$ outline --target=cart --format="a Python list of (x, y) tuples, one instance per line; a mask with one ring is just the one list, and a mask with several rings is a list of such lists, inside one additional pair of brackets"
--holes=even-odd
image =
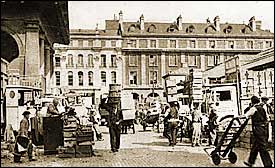
[[(238, 118), (240, 117), (235, 117), (234, 119), (233, 117), (226, 129), (222, 135), (219, 139), (217, 145), (213, 148), (215, 148), (210, 154), (206, 151), (214, 147), (206, 148), (203, 150), (211, 157), (213, 162), (215, 165), (219, 165), (221, 161), (221, 159), (225, 160), (228, 159), (232, 164), (236, 163), (237, 159), (237, 156), (233, 150), (234, 146), (235, 146), (236, 142), (243, 130), (246, 126), (249, 120), (250, 119)], [(243, 124), (240, 125), (239, 126), (233, 125), (236, 123), (241, 123)], [(243, 123), (242, 123), (241, 120), (244, 120)]]
[(143, 130), (146, 131), (146, 127), (151, 126), (154, 128), (154, 126), (156, 126), (159, 134), (159, 131), (160, 133), (159, 126), (160, 114), (152, 114), (150, 113), (148, 114), (142, 119), (141, 124), (143, 126)]

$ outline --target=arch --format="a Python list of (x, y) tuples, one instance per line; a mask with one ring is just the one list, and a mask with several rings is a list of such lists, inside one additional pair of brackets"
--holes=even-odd
[(10, 62), (17, 58), (19, 55), (19, 48), (17, 43), (13, 37), (9, 34), (6, 32), (1, 30), (1, 58), (3, 58), (7, 61)]
[(16, 41), (19, 51), (19, 56), (21, 55), (25, 55), (25, 48), (23, 43), (24, 39), (23, 41), (19, 36), (18, 33), (17, 33), (10, 28), (5, 26), (1, 26), (1, 32), (3, 31), (7, 33), (11, 36), (12, 36), (15, 41)]
[(150, 93), (149, 93), (147, 97), (159, 97), (159, 94), (157, 93), (152, 93), (154, 92)]

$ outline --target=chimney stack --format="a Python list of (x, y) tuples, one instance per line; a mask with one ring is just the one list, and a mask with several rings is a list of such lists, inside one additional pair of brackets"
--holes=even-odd
[(119, 23), (122, 33), (123, 31), (123, 14), (121, 10), (120, 9), (119, 16)]
[(216, 16), (214, 19), (214, 23), (216, 30), (216, 31), (220, 31), (220, 20), (219, 16)]
[(178, 18), (177, 17), (177, 22), (178, 28), (181, 32), (182, 28), (182, 16), (180, 14)]
[(261, 29), (261, 27), (262, 21), (256, 21), (256, 29)]
[(143, 13), (140, 17), (139, 24), (140, 22), (140, 28), (143, 32), (144, 28), (144, 18)]
[(255, 16), (253, 16), (249, 21), (249, 25), (252, 29), (253, 32), (256, 31), (256, 25)]

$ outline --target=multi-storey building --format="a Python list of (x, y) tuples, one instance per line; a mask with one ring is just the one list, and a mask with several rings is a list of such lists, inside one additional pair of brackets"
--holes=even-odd
[(92, 104), (98, 104), (101, 95), (108, 92), (109, 84), (114, 83), (122, 83), (122, 69), (121, 46), (121, 37), (116, 35), (116, 33), (112, 31), (98, 30), (86, 30), (76, 29), (70, 31), (71, 41), (69, 45), (55, 45), (55, 57), (54, 61), (55, 67), (55, 74), (51, 81), (53, 92), (54, 94), (70, 90), (85, 96), (92, 97)]
[[(274, 46), (274, 34), (267, 30), (261, 30), (261, 21), (256, 21), (254, 16), (249, 20), (248, 24), (221, 23), (219, 16), (215, 17), (213, 23), (208, 20), (204, 23), (184, 23), (184, 19), (180, 15), (174, 23), (151, 22), (146, 22), (142, 14), (137, 22), (125, 22), (123, 19), (123, 13), (119, 12), (119, 19), (106, 20), (106, 28), (97, 35), (85, 35), (74, 37), (73, 31), (71, 34), (73, 44), (79, 40), (87, 43), (89, 38), (98, 40), (98, 44), (113, 43), (112, 40), (116, 40), (118, 49), (110, 48), (115, 55), (121, 56), (121, 69), (117, 71), (122, 75), (117, 83), (122, 83), (123, 91), (133, 93), (135, 98), (141, 97), (148, 97), (154, 94), (163, 97), (164, 79), (163, 81), (162, 76), (171, 72), (181, 69), (188, 75), (190, 68), (201, 69), (203, 72), (224, 63), (224, 61), (237, 55), (253, 55), (258, 54), (261, 50)], [(98, 55), (105, 51), (104, 48), (95, 49), (91, 46), (88, 50), (92, 53), (97, 51)], [(86, 51), (83, 47), (76, 50), (70, 50), (76, 60), (78, 52), (82, 52)], [(108, 81), (111, 80), (110, 74), (111, 68), (106, 69)], [(97, 71), (96, 76), (102, 76), (100, 67), (98, 67), (99, 71)], [(77, 76), (77, 69), (76, 67), (71, 70), (74, 71), (74, 76)], [(65, 50), (63, 54), (67, 58), (69, 50)], [(227, 79), (230, 80), (230, 74), (227, 74)], [(111, 59), (110, 53), (106, 58)], [(218, 79), (208, 79), (213, 81)], [(81, 88), (79, 87), (76, 82), (76, 87)], [(94, 70), (98, 69), (94, 66)], [(65, 75), (64, 80), (67, 80)], [(66, 86), (68, 82), (65, 82)]]

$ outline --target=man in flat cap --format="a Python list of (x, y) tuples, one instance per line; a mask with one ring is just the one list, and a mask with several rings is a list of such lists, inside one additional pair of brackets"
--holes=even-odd
[(30, 125), (29, 122), (29, 118), (31, 113), (28, 111), (24, 111), (22, 115), (24, 116), (20, 123), (20, 127), (18, 131), (18, 135), (16, 139), (16, 141), (14, 153), (14, 162), (19, 163), (21, 162), (20, 159), (22, 155), (22, 153), (19, 148), (19, 145), (25, 149), (27, 149), (28, 157), (29, 157), (29, 161), (31, 161), (35, 160), (33, 157), (33, 147), (31, 139), (29, 138), (28, 131)]

